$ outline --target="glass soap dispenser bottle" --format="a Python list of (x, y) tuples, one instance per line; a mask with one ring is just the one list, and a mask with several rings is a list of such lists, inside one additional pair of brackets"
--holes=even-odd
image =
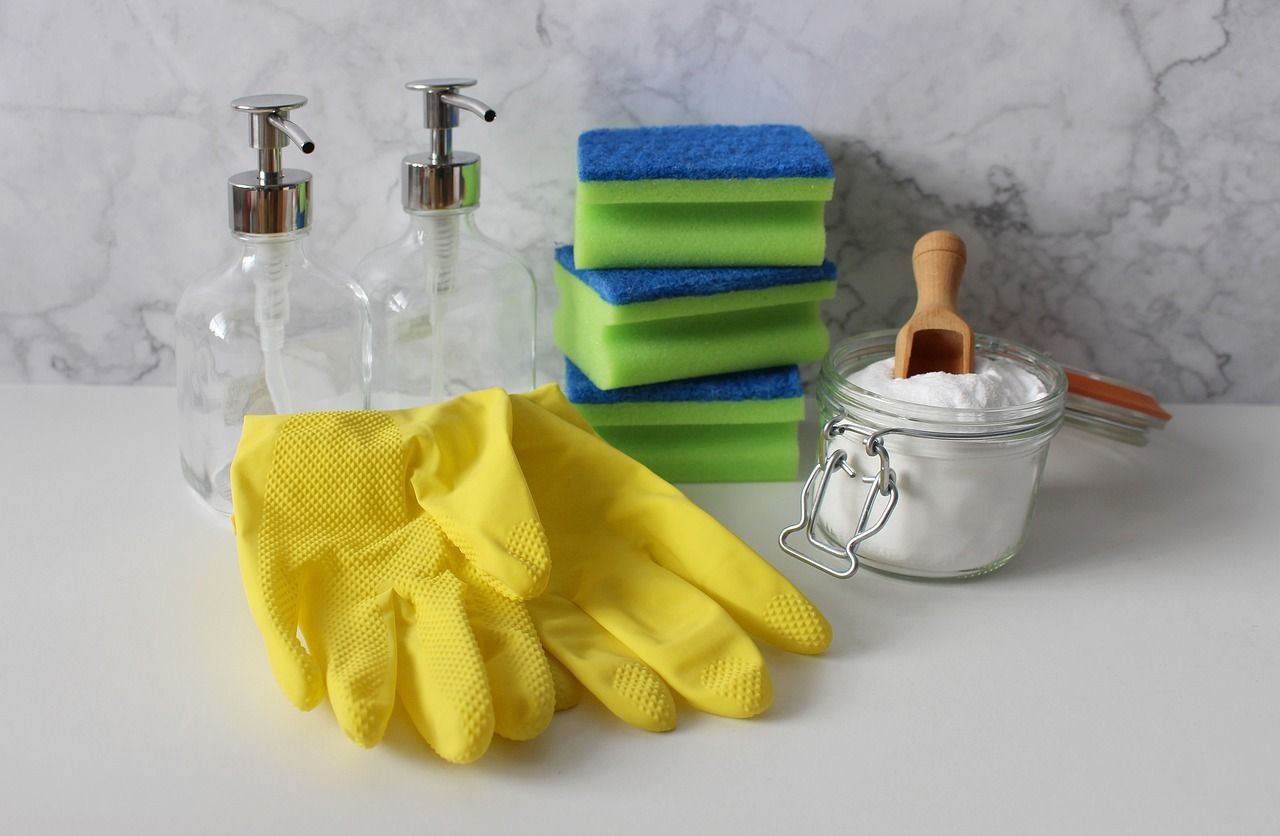
[(405, 88), (425, 94), (424, 124), (429, 132), (430, 151), (406, 156), (402, 161), (402, 205), (409, 218), (408, 229), (395, 241), (370, 253), (357, 267), (357, 278), (369, 297), (373, 329), (372, 406), (386, 410), (436, 402), (473, 390), (497, 386), (518, 393), (533, 387), (535, 380), (536, 289), (532, 274), (514, 253), (481, 234), (474, 221), (480, 194), (480, 157), (472, 152), (452, 150), (452, 129), (458, 125), (460, 111), (469, 111), (489, 123), (497, 116), (492, 108), (458, 91), (476, 83), (473, 79), (448, 78), (408, 82)]
[(306, 103), (306, 97), (292, 95), (259, 95), (234, 100), (231, 108), (249, 117), (249, 140), (260, 156), (258, 169), (239, 173), (228, 179), (230, 226), (241, 251), (226, 268), (186, 289), (176, 311), (176, 359), (180, 425), (180, 458), (185, 479), (211, 506), (227, 514), (231, 511), (229, 469), (238, 444), (244, 415), (368, 408), (369, 318), (365, 294), (352, 280), (318, 266), (303, 249), (311, 224), (312, 189), (310, 172), (282, 167), (282, 151), (292, 142), (309, 155), (315, 144), (288, 116)]

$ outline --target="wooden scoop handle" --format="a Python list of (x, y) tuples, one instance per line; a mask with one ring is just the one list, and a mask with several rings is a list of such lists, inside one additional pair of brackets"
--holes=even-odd
[(967, 374), (973, 371), (973, 331), (956, 310), (958, 290), (966, 261), (965, 245), (959, 237), (945, 229), (926, 233), (918, 240), (913, 250), (912, 261), (917, 290), (917, 302), (913, 314), (898, 333), (895, 343), (894, 377), (899, 378), (933, 372)]
[(912, 259), (918, 295), (916, 309), (917, 315), (922, 312), (939, 310), (955, 313), (959, 285), (966, 262), (966, 249), (963, 241), (953, 233), (943, 230), (926, 233), (918, 240), (913, 250)]

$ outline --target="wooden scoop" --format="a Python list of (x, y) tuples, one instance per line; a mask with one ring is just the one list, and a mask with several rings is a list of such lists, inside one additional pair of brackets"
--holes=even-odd
[(931, 231), (920, 238), (913, 249), (912, 260), (918, 295), (915, 311), (899, 332), (896, 339), (894, 377), (901, 378), (937, 371), (959, 374), (972, 374), (974, 360), (973, 331), (955, 309), (957, 292), (966, 261), (966, 249), (962, 240), (948, 230)]

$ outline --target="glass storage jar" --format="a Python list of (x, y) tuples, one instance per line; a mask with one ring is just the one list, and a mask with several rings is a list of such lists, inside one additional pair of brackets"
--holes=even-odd
[[(975, 355), (1010, 362), (1039, 379), (1048, 394), (1028, 404), (996, 409), (962, 409), (915, 404), (874, 393), (848, 381), (851, 374), (894, 355), (896, 331), (878, 331), (848, 339), (833, 347), (823, 362), (818, 385), (818, 403), (822, 426), (818, 461), (804, 488), (801, 521), (785, 530), (779, 540), (786, 552), (835, 576), (848, 577), (861, 565), (889, 574), (924, 579), (954, 579), (985, 574), (1005, 564), (1024, 543), (1049, 445), (1063, 421), (1067, 377), (1054, 360), (1025, 346), (983, 335), (975, 336)], [(791, 545), (788, 539), (801, 532), (822, 555), (808, 554)]]

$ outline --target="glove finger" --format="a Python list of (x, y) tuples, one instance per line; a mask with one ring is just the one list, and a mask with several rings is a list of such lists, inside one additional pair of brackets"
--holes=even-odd
[(528, 603), (530, 613), (549, 653), (565, 667), (565, 672), (598, 698), (613, 714), (633, 726), (652, 731), (668, 731), (676, 726), (676, 708), (670, 691), (659, 676), (573, 603), (558, 596), (546, 594)]
[(544, 589), (551, 569), (546, 537), (511, 442), (512, 423), (509, 396), (499, 388), (464, 395), (432, 408), (388, 413), (414, 445), (411, 482), (420, 505), (433, 516), (457, 548), (499, 587), (520, 600), (535, 596)]
[(325, 667), (329, 700), (338, 723), (351, 740), (366, 748), (376, 745), (383, 737), (394, 706), (397, 659), (395, 613), (390, 601), (391, 593), (358, 603), (348, 611), (337, 614), (325, 614), (325, 621), (314, 624), (304, 618), (304, 631)]
[(567, 668), (553, 656), (548, 655), (546, 658), (552, 679), (555, 697), (555, 708), (557, 712), (573, 708), (580, 702), (582, 695), (582, 686)]
[(523, 604), (504, 597), (481, 583), (467, 582), (465, 586), (465, 603), (469, 620), (486, 667), (493, 706), (496, 733), (508, 739), (519, 740), (531, 739), (542, 733), (550, 722), (556, 707), (556, 694), (551, 670), (534, 626)]
[(587, 614), (660, 675), (666, 683), (698, 709), (724, 716), (747, 717), (762, 713), (772, 702), (772, 689), (766, 666), (757, 646), (726, 611), (699, 590), (642, 555), (625, 553), (592, 560), (587, 574), (573, 600)]
[(263, 637), (272, 671), (283, 692), (295, 706), (303, 710), (312, 710), (326, 694), (322, 665), (315, 660), (298, 638), (299, 620), (299, 582), (296, 573), (288, 571), (278, 562), (255, 563), (247, 557), (248, 550), (241, 548), (241, 572), (252, 615)]
[(782, 649), (800, 654), (819, 654), (829, 646), (832, 636), (830, 624), (820, 610), (776, 569), (725, 527), (691, 502), (684, 500), (661, 526), (654, 526), (646, 544), (654, 562), (700, 589), (722, 606), (746, 630)]
[[(571, 444), (603, 463), (592, 472), (619, 474), (604, 488), (616, 492), (618, 505), (614, 518), (633, 540), (645, 543), (654, 561), (705, 592), (733, 616), (746, 630), (785, 650), (807, 654), (821, 653), (831, 642), (831, 627), (820, 611), (779, 572), (739, 538), (668, 483), (598, 438), (554, 384), (517, 398), (540, 407), (573, 427), (557, 427), (540, 420), (538, 429), (545, 435), (557, 431)], [(633, 509), (620, 506), (633, 503)]]
[(400, 668), (396, 677), (401, 700), (419, 733), (440, 756), (452, 762), (465, 763), (479, 758), (488, 749), (494, 729), (494, 712), (484, 663), (465, 612), (463, 584), (451, 572), (445, 571), (433, 577), (419, 577), (401, 588), (399, 625)]
[(300, 709), (311, 710), (324, 697), (324, 680), (321, 668), (298, 639), (299, 597), (299, 577), (287, 555), (280, 553), (282, 543), (275, 537), (262, 538), (266, 508), (265, 495), (277, 438), (285, 418), (281, 416), (247, 416), (238, 450), (231, 469), (231, 482), (235, 512), (231, 520), (236, 534), (242, 580), (252, 615), (263, 637), (274, 676), (287, 697)]

